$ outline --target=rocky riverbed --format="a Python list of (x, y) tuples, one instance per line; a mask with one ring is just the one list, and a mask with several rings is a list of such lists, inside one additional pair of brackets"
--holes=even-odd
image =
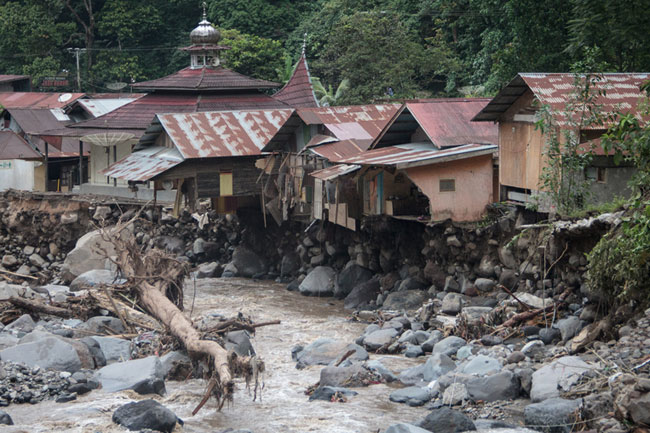
[[(109, 257), (116, 255), (109, 237), (93, 230), (93, 224), (111, 226), (123, 215), (134, 216), (139, 210), (103, 204), (41, 204), (16, 198), (2, 202), (0, 224), (3, 281), (0, 285), (3, 326), (0, 339), (0, 423), (13, 424), (9, 431), (118, 431), (154, 428), (160, 431), (314, 432), (453, 433), (470, 430), (525, 429), (555, 433), (587, 429), (615, 433), (650, 424), (650, 311), (631, 303), (609, 308), (601, 294), (591, 292), (585, 282), (584, 254), (607, 229), (620, 224), (620, 214), (608, 214), (579, 221), (529, 225), (526, 216), (509, 210), (487, 224), (463, 227), (447, 222), (432, 225), (376, 220), (355, 234), (330, 225), (263, 229), (255, 215), (219, 217), (212, 212), (184, 213), (177, 218), (159, 210), (145, 209), (129, 230), (142, 250), (160, 248), (194, 269), (184, 288), (185, 311), (203, 333), (235, 316), (258, 323), (278, 321), (282, 323), (258, 328), (254, 334), (240, 329), (216, 337), (229, 351), (262, 357), (267, 368), (256, 389), (239, 381), (233, 404), (218, 411), (208, 403), (195, 417), (191, 413), (205, 393), (206, 382), (199, 378), (203, 367), (189, 359), (177, 342), (133, 308), (129, 313), (143, 325), (131, 330), (103, 295), (105, 287), (116, 289), (115, 296), (129, 298)], [(82, 317), (62, 319), (9, 302), (11, 296), (84, 313)], [(47, 222), (41, 226), (30, 226), (26, 221)]]

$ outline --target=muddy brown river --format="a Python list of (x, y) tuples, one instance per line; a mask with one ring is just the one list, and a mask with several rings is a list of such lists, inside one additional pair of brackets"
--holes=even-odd
[[(383, 384), (354, 389), (360, 394), (352, 397), (345, 403), (333, 403), (322, 401), (309, 402), (304, 390), (319, 380), (320, 365), (297, 370), (291, 358), (291, 348), (297, 344), (308, 344), (320, 337), (329, 337), (352, 343), (367, 325), (349, 321), (349, 312), (344, 310), (342, 302), (328, 298), (309, 298), (286, 290), (284, 285), (272, 282), (241, 279), (204, 279), (197, 282), (193, 319), (208, 311), (231, 317), (239, 311), (258, 322), (280, 319), (283, 324), (259, 328), (253, 340), (253, 345), (266, 364), (262, 400), (253, 401), (242, 380), (238, 382), (233, 404), (217, 412), (210, 402), (194, 417), (190, 413), (203, 396), (205, 383), (199, 379), (182, 382), (168, 381), (166, 397), (153, 396), (185, 421), (184, 427), (177, 426), (176, 432), (218, 432), (229, 429), (248, 429), (255, 433), (288, 432), (368, 433), (382, 431), (393, 423), (414, 421), (426, 415), (427, 410), (390, 402), (387, 397), (394, 388)], [(109, 394), (98, 389), (72, 402), (60, 404), (50, 401), (32, 405), (12, 405), (7, 408), (16, 425), (1, 431), (16, 432), (122, 432), (127, 431), (111, 422), (112, 413), (120, 406), (131, 401), (149, 398), (129, 391)], [(397, 372), (421, 362), (398, 356), (371, 354), (371, 359), (378, 359), (392, 371)], [(189, 313), (194, 291), (193, 284), (188, 284), (185, 297), (186, 309)]]

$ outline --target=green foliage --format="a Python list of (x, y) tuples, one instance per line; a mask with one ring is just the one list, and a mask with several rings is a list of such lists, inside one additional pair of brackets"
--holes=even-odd
[(319, 105), (325, 107), (339, 105), (338, 102), (342, 100), (344, 95), (350, 88), (350, 81), (347, 79), (342, 80), (335, 92), (331, 85), (326, 88), (318, 77), (312, 77), (312, 83), (315, 95), (318, 99)]
[[(542, 107), (540, 111), (540, 119), (537, 123), (537, 127), (545, 137), (546, 142), (543, 154), (545, 163), (540, 178), (542, 194), (550, 198), (551, 204), (560, 214), (566, 216), (584, 208), (588, 200), (590, 183), (584, 174), (585, 168), (589, 166), (593, 158), (594, 150), (583, 143), (582, 131), (587, 128), (602, 125), (601, 107), (596, 103), (596, 99), (602, 93), (594, 87), (594, 83), (602, 78), (594, 75), (575, 75), (574, 90), (570, 96), (563, 112), (554, 112), (547, 106)], [(563, 124), (558, 126), (558, 118)]]
[(592, 289), (609, 298), (613, 298), (623, 302), (633, 300), (646, 304), (650, 301), (650, 204), (638, 202), (636, 208), (631, 217), (624, 221), (620, 230), (610, 233), (603, 237), (588, 255), (588, 263), (587, 282)]
[(280, 43), (276, 41), (242, 33), (237, 30), (221, 30), (222, 39), (221, 43), (232, 48), (223, 53), (222, 58), (226, 66), (240, 73), (258, 78), (270, 80), (278, 80), (278, 70), (282, 69), (284, 62), (283, 58), (284, 54)]

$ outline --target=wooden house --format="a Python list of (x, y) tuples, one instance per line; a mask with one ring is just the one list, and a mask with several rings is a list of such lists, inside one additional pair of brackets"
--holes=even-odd
[(31, 92), (31, 80), (30, 76), (26, 75), (0, 75), (0, 92)]
[(291, 109), (274, 110), (250, 110), (157, 115), (132, 153), (104, 170), (103, 175), (142, 185), (151, 183), (155, 191), (161, 190), (168, 191), (176, 190), (176, 205), (180, 206), (183, 196), (188, 205), (193, 209), (198, 199), (212, 198), (213, 208), (222, 213), (233, 213), (237, 208), (260, 205), (261, 186), (258, 182), (261, 172), (256, 166), (256, 160), (261, 157), (261, 150), (276, 133), (292, 113)]
[(264, 181), (267, 202), (266, 207), (278, 223), (290, 219), (308, 222), (322, 217), (321, 207), (317, 204), (323, 192), (320, 180), (308, 175), (312, 172), (324, 168), (332, 164), (331, 160), (354, 155), (369, 147), (399, 109), (401, 105), (395, 104), (347, 106), (308, 108), (297, 108), (263, 150), (271, 154), (264, 163), (260, 163), (266, 174)]
[(580, 124), (576, 109), (572, 108), (577, 90), (583, 88), (589, 78), (596, 108), (603, 117), (618, 112), (635, 112), (642, 97), (640, 86), (650, 78), (648, 73), (612, 73), (596, 74), (590, 77), (577, 76), (567, 73), (520, 73), (506, 86), (474, 117), (473, 121), (496, 122), (498, 126), (500, 161), (499, 170), (500, 195), (502, 200), (523, 204), (533, 201), (541, 205), (540, 211), (551, 211), (548, 201), (538, 201), (544, 191), (539, 179), (548, 163), (545, 156), (547, 138), (537, 126), (540, 116), (540, 108), (548, 106), (555, 127), (560, 132), (559, 137), (564, 138), (562, 131), (571, 130), (587, 148), (594, 144), (595, 155), (591, 166), (585, 170), (584, 177), (594, 181), (591, 185), (592, 199), (596, 202), (608, 201), (616, 196), (630, 193), (627, 184), (634, 171), (628, 166), (615, 164), (611, 155), (605, 155), (597, 141), (612, 123), (606, 117), (602, 123)]
[(476, 99), (436, 99), (407, 102), (401, 107), (381, 133), (366, 150), (353, 156), (333, 159), (340, 164), (311, 174), (326, 185), (322, 188), (329, 191), (334, 181), (334, 189), (323, 196), (323, 208), (327, 210), (327, 219), (352, 229), (352, 220), (365, 216), (386, 215), (404, 219), (433, 220), (476, 221), (484, 215), (486, 206), (493, 201), (494, 160), (497, 150), (497, 137), (496, 128), (470, 122), (471, 117), (486, 104), (488, 100)]

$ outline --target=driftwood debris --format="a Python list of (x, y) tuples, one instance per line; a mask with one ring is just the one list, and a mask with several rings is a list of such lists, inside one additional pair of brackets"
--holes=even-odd
[(112, 243), (117, 255), (110, 258), (117, 266), (120, 273), (127, 281), (126, 286), (131, 287), (140, 307), (163, 324), (170, 334), (177, 338), (193, 358), (204, 358), (209, 361), (211, 375), (205, 396), (193, 413), (198, 412), (210, 396), (215, 396), (219, 410), (225, 402), (231, 400), (234, 389), (233, 377), (238, 374), (247, 378), (247, 384), (251, 377), (255, 378), (257, 392), (257, 375), (264, 370), (264, 363), (256, 357), (240, 357), (233, 353), (229, 352), (216, 341), (204, 339), (201, 333), (183, 312), (183, 281), (189, 273), (189, 266), (179, 261), (162, 251), (156, 249), (145, 251), (139, 247), (132, 236), (124, 237), (114, 235), (125, 230), (133, 221), (121, 222), (111, 231), (112, 235), (105, 234), (104, 239)]

